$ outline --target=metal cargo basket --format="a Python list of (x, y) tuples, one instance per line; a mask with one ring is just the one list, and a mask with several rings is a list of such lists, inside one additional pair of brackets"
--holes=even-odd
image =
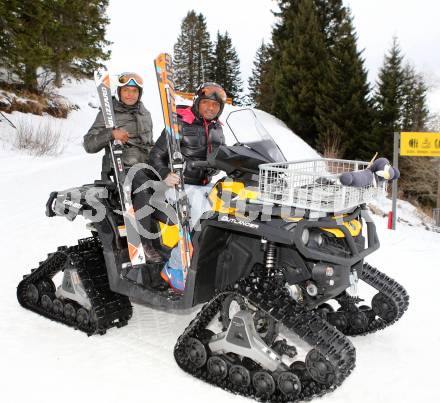
[(259, 188), (260, 200), (264, 202), (325, 212), (341, 212), (355, 207), (360, 204), (369, 202), (380, 194), (385, 192), (385, 182), (378, 186), (376, 181), (368, 186), (358, 187), (342, 186), (339, 180), (339, 175), (345, 172), (359, 171), (367, 168), (369, 162), (322, 158), (279, 163), (260, 164)]

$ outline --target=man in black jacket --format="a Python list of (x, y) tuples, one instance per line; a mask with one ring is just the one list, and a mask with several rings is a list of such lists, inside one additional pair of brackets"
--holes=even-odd
[[(218, 119), (223, 110), (226, 99), (226, 94), (222, 87), (215, 83), (210, 82), (201, 85), (197, 91), (192, 106), (182, 106), (177, 108), (178, 121), (181, 138), (180, 148), (185, 161), (205, 161), (208, 155), (216, 150), (220, 145), (224, 144), (224, 137), (221, 125)], [(209, 189), (212, 173), (208, 168), (193, 167), (187, 163), (184, 172), (185, 189), (191, 204), (191, 223), (193, 227), (201, 214), (209, 208), (204, 195)], [(166, 133), (164, 129), (150, 153), (149, 164), (155, 168), (168, 186), (173, 188), (180, 180), (178, 174), (170, 172)], [(173, 250), (169, 261), (162, 271), (162, 278), (177, 290), (183, 290), (185, 285), (178, 247)]]
[[(95, 122), (84, 137), (84, 148), (89, 153), (96, 153), (105, 148), (105, 159), (110, 160), (109, 141), (118, 140), (124, 144), (123, 159), (125, 167), (129, 168), (138, 163), (147, 163), (150, 151), (154, 144), (152, 130), (152, 121), (150, 113), (144, 106), (140, 100), (142, 95), (143, 81), (137, 73), (122, 73), (118, 78), (118, 85), (117, 92), (119, 100), (113, 97), (113, 103), (115, 118), (118, 128), (112, 130), (105, 127), (102, 111), (98, 113)], [(135, 192), (136, 189), (149, 180), (147, 173), (143, 170), (138, 170), (133, 178), (132, 185), (133, 192), (132, 199), (134, 208), (136, 212), (140, 210), (147, 205), (149, 195), (146, 190)], [(147, 262), (159, 263), (163, 260), (160, 255), (153, 247), (150, 239), (142, 236), (142, 241)], [(138, 220), (144, 231), (150, 231), (150, 216), (148, 215)]]

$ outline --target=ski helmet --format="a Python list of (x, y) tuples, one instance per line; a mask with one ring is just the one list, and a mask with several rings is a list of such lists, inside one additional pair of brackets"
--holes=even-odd
[(120, 100), (121, 99), (120, 92), (121, 87), (128, 86), (134, 86), (138, 88), (139, 90), (139, 96), (138, 101), (140, 100), (142, 95), (143, 89), (143, 80), (137, 73), (131, 72), (125, 72), (118, 75), (117, 86), (118, 86), (117, 91), (118, 99)]
[(199, 112), (199, 104), (202, 99), (208, 99), (216, 101), (220, 104), (220, 109), (215, 119), (217, 119), (221, 114), (224, 108), (224, 104), (226, 103), (227, 97), (226, 93), (222, 87), (218, 84), (214, 82), (207, 82), (200, 85), (197, 90), (195, 96), (193, 100), (193, 111), (198, 118), (202, 118)]

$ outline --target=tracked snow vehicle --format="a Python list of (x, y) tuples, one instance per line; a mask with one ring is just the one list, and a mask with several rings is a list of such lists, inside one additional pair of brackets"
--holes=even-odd
[[(408, 307), (408, 297), (402, 286), (365, 262), (364, 258), (379, 247), (375, 226), (362, 199), (346, 204), (342, 212), (321, 195), (345, 190), (337, 184), (337, 169), (323, 159), (324, 172), (314, 176), (301, 165), (299, 172), (305, 179), (285, 195), (292, 177), (290, 167), (273, 165), (286, 160), (281, 150), (250, 111), (241, 111), (234, 116), (241, 122), (240, 113), (251, 114), (255, 125), (241, 137), (238, 129), (233, 129), (238, 142), (233, 146), (223, 146), (204, 163), (227, 174), (217, 182), (208, 196), (213, 210), (204, 214), (192, 236), (194, 250), (184, 293), (153, 289), (150, 278), (151, 266), (134, 267), (130, 262), (125, 230), (120, 210), (120, 199), (113, 178), (113, 167), (109, 161), (103, 163), (102, 178), (93, 184), (51, 193), (45, 210), (48, 216), (63, 216), (71, 220), (81, 214), (88, 219), (92, 237), (80, 241), (76, 246), (59, 248), (19, 283), (17, 295), (21, 305), (51, 319), (84, 331), (88, 334), (105, 333), (109, 327), (125, 325), (132, 315), (131, 298), (155, 308), (177, 311), (206, 303), (178, 340), (173, 354), (180, 367), (196, 377), (225, 389), (261, 400), (283, 402), (314, 398), (338, 387), (355, 367), (355, 350), (347, 335), (362, 335), (381, 329), (397, 321)], [(178, 241), (177, 229), (172, 216), (172, 206), (165, 204), (153, 213), (158, 236), (154, 244), (166, 258)], [(284, 202), (290, 197), (304, 195), (311, 182), (316, 194), (302, 208), (292, 208)], [(358, 282), (365, 282), (377, 291), (369, 306), (363, 303), (355, 291)], [(55, 288), (54, 276), (62, 271), (62, 283)], [(316, 200), (329, 211), (310, 208)], [(340, 197), (344, 202), (351, 199), (345, 193)]]

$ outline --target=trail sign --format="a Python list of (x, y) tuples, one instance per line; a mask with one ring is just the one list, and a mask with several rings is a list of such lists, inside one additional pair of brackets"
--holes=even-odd
[(405, 156), (415, 156), (436, 157), (440, 157), (440, 133), (430, 132), (400, 132), (400, 155)]
[[(426, 157), (440, 157), (440, 133), (436, 132), (394, 132), (393, 155), (393, 167), (398, 168), (398, 159), (399, 151), (401, 156)], [(391, 229), (396, 229), (397, 207), (397, 181), (393, 181), (392, 186), (392, 204)], [(437, 207), (440, 208), (440, 177), (438, 181), (437, 203)]]

